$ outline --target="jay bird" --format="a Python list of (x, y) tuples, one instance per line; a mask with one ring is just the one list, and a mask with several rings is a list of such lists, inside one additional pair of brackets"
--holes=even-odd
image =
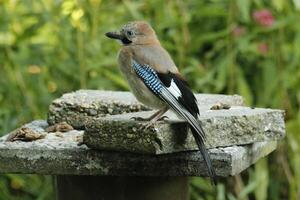
[(174, 62), (168, 53), (161, 45), (157, 37), (155, 32), (147, 22), (141, 21), (136, 21), (125, 24), (120, 31), (106, 33), (106, 37), (119, 40), (123, 45), (118, 55), (118, 60), (120, 69), (127, 80), (132, 91), (136, 98), (145, 105), (159, 110), (148, 118), (143, 119), (151, 121), (148, 124), (152, 124), (159, 120), (170, 108), (178, 116), (182, 119), (188, 122), (189, 126), (208, 169), (208, 173), (213, 184), (216, 184), (216, 175), (209, 156), (204, 144), (205, 134), (203, 129), (200, 123), (197, 119), (199, 114), (199, 110), (197, 105), (197, 101), (184, 78), (180, 74)]

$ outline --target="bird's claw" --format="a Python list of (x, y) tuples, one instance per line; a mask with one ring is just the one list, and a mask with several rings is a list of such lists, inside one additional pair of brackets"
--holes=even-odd
[(150, 120), (150, 121), (149, 120), (149, 118), (135, 117), (131, 117), (130, 119), (137, 121), (149, 121), (145, 123), (142, 124), (140, 128), (141, 131), (145, 131), (146, 130), (155, 124), (156, 121), (162, 121), (166, 119), (168, 119), (168, 117), (166, 116), (164, 116), (156, 120)]
[(159, 121), (163, 121), (167, 119), (169, 119), (169, 117), (167, 116), (163, 116), (157, 120)]
[(147, 118), (137, 117), (132, 117), (129, 119), (137, 121), (148, 121), (148, 119)]

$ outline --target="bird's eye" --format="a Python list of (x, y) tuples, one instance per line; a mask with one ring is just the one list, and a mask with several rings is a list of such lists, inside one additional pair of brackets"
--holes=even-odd
[(133, 31), (127, 31), (127, 35), (129, 36), (133, 36), (134, 32), (133, 34)]

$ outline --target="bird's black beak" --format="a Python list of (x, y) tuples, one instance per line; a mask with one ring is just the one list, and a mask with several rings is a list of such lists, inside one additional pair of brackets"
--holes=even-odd
[(112, 39), (117, 39), (121, 41), (123, 43), (121, 44), (128, 45), (132, 43), (132, 41), (130, 40), (121, 33), (119, 32), (108, 32), (104, 34), (106, 35), (106, 36)]
[(117, 39), (122, 40), (124, 38), (123, 35), (122, 35), (118, 32), (109, 32), (105, 33), (106, 36), (112, 39)]

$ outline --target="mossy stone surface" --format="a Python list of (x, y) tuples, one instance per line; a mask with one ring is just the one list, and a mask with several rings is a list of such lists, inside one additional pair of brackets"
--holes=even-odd
[[(144, 127), (149, 122), (144, 122), (132, 120), (132, 117), (143, 117), (151, 115), (152, 111), (146, 112), (138, 112), (90, 119), (87, 123), (83, 139), (84, 143), (92, 148), (98, 149), (133, 152), (136, 153), (161, 154), (192, 150), (197, 150), (196, 144), (186, 122), (180, 120), (171, 112), (167, 112), (168, 120), (158, 122), (146, 129)], [(201, 106), (200, 111), (201, 115), (200, 120), (206, 135), (206, 139), (205, 143), (207, 148), (226, 147), (236, 145), (250, 144), (256, 142), (279, 140), (285, 136), (284, 111), (258, 108), (252, 109), (247, 107), (233, 106), (228, 110), (211, 110), (207, 107)]]
[[(92, 90), (79, 90), (74, 92), (65, 94), (61, 97), (53, 101), (49, 107), (48, 118), (48, 123), (52, 125), (61, 122), (66, 122), (71, 125), (75, 128), (79, 129), (83, 129), (90, 119), (112, 115), (134, 112), (151, 110), (145, 106), (137, 101), (135, 97), (129, 92), (110, 91)], [(200, 106), (203, 105), (212, 106), (217, 103), (221, 102), (230, 105), (244, 105), (243, 97), (236, 95), (228, 95), (206, 94), (196, 94), (196, 97)]]
[[(14, 142), (6, 142), (7, 135), (0, 138), (0, 173), (46, 174), (55, 175), (93, 175), (116, 176), (207, 176), (206, 166), (199, 151), (189, 151), (160, 155), (138, 154), (131, 153), (90, 149), (85, 145), (79, 145), (83, 135), (83, 131), (74, 130), (62, 133), (50, 133), (44, 132), (48, 125), (45, 121), (39, 120), (26, 125), (33, 130), (46, 135), (45, 138), (29, 142), (16, 141)], [(227, 176), (236, 175), (247, 168), (261, 158), (276, 149), (277, 145), (276, 141), (260, 142), (246, 145), (209, 149), (209, 153), (218, 176)]]

